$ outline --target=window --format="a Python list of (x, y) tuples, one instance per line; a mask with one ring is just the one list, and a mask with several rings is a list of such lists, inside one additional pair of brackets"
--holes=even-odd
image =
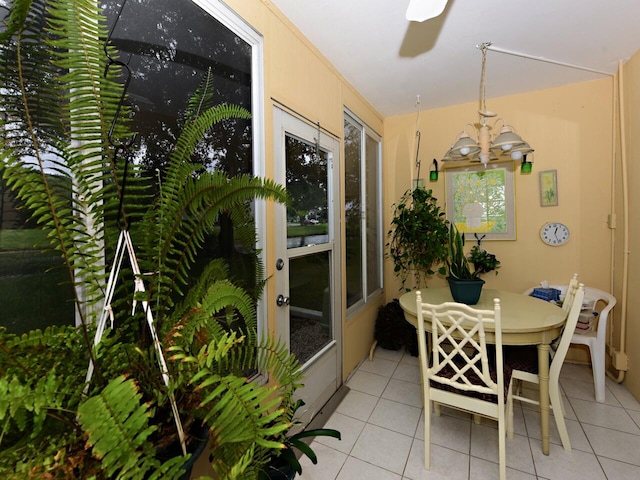
[[(132, 75), (128, 91), (134, 111), (133, 128), (138, 134), (134, 155), (135, 161), (152, 171), (157, 169), (161, 172), (168, 159), (169, 148), (182, 124), (182, 115), (192, 94), (198, 87), (209, 68), (213, 75), (214, 97), (217, 103), (228, 103), (242, 106), (254, 114), (251, 120), (235, 120), (216, 124), (198, 148), (198, 154), (194, 161), (203, 163), (204, 168), (222, 170), (230, 175), (256, 173), (254, 159), (259, 158), (255, 149), (261, 145), (255, 141), (256, 131), (262, 131), (262, 125), (255, 124), (261, 117), (255, 109), (263, 103), (256, 93), (260, 84), (254, 81), (254, 71), (257, 67), (256, 57), (260, 57), (261, 39), (219, 2), (183, 0), (127, 0), (112, 35), (112, 42), (120, 51), (121, 60), (129, 62)], [(218, 234), (210, 236), (199, 263), (205, 263), (212, 258), (223, 257), (229, 263), (231, 272), (244, 273), (234, 281), (250, 291), (255, 285), (254, 271), (235, 249), (233, 227), (229, 218), (221, 217), (219, 223)], [(117, 16), (120, 2), (109, 1), (104, 3), (105, 11), (111, 27)]]
[[(198, 86), (205, 72), (210, 68), (214, 78), (215, 96), (219, 101), (243, 106), (252, 113), (252, 120), (219, 123), (201, 145), (198, 160), (208, 169), (222, 169), (230, 175), (242, 173), (260, 174), (265, 167), (256, 160), (263, 158), (262, 38), (218, 0), (128, 0), (119, 16), (122, 0), (101, 0), (101, 4), (110, 28), (118, 17), (111, 41), (120, 51), (120, 59), (128, 63), (132, 74), (128, 92), (133, 111), (133, 129), (139, 133), (133, 152), (134, 161), (153, 171), (162, 169), (168, 158), (169, 148), (182, 121), (181, 116), (191, 95)], [(50, 288), (62, 284), (56, 266), (60, 263), (54, 251), (41, 251), (44, 235), (23, 217), (15, 200), (0, 181), (0, 302), (3, 306), (0, 323), (16, 332), (39, 328), (55, 323), (73, 323), (73, 306), (70, 288), (60, 291)], [(239, 283), (250, 288), (255, 281), (254, 271), (234, 249), (233, 232), (228, 219), (221, 219), (217, 235), (210, 237), (206, 257), (226, 257), (233, 272), (245, 272)], [(256, 205), (256, 223), (261, 234), (261, 205)], [(20, 301), (5, 302), (5, 296)], [(27, 296), (35, 301), (21, 301)]]
[(345, 209), (347, 309), (353, 309), (364, 303), (382, 288), (382, 244), (380, 206), (380, 175), (381, 137), (360, 121), (348, 111), (344, 118), (345, 177)]
[(446, 188), (447, 198), (446, 209), (447, 219), (455, 224), (461, 232), (482, 234), (482, 238), (486, 240), (515, 240), (516, 236), (515, 226), (514, 187), (513, 173), (514, 167), (513, 162), (484, 166), (471, 166), (451, 169), (446, 172)]

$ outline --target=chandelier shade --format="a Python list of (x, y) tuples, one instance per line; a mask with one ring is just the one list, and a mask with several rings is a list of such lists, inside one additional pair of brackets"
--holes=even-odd
[(514, 148), (526, 143), (520, 136), (515, 133), (512, 127), (505, 125), (502, 129), (499, 135), (493, 140), (491, 148), (493, 150), (500, 150), (503, 152), (507, 152)]
[(458, 138), (450, 150), (449, 153), (452, 158), (456, 158), (463, 159), (470, 155), (472, 156), (478, 154), (481, 150), (481, 149), (477, 142), (471, 138), (467, 132), (464, 131), (459, 134)]

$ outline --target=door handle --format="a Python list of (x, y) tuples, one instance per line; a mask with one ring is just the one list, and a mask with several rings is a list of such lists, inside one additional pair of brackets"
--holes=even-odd
[(277, 296), (276, 300), (276, 304), (279, 306), (288, 306), (290, 302), (290, 298), (285, 296), (281, 294)]

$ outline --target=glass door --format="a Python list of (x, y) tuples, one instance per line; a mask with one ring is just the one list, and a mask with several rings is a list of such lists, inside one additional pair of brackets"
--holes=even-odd
[(276, 271), (278, 291), (276, 301), (278, 316), (278, 333), (286, 342), (291, 353), (295, 355), (303, 366), (305, 375), (304, 387), (298, 394), (306, 403), (305, 419), (310, 420), (337, 389), (341, 382), (340, 329), (338, 295), (339, 269), (339, 220), (336, 169), (339, 143), (334, 137), (276, 107), (275, 112), (275, 177), (278, 182), (285, 185), (291, 197), (291, 205), (278, 207), (276, 219), (277, 253)]

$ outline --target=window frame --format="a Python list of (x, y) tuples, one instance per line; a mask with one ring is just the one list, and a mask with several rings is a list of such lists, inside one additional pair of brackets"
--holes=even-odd
[[(351, 305), (346, 306), (347, 319), (362, 307), (381, 295), (384, 289), (383, 276), (383, 244), (382, 207), (382, 136), (374, 130), (345, 106), (342, 119), (360, 130), (360, 140), (361, 144), (359, 164), (360, 180), (360, 203), (361, 207), (360, 218), (360, 246), (362, 254), (361, 259), (361, 298), (357, 300)], [(368, 238), (367, 224), (369, 219), (367, 209), (366, 196), (369, 179), (367, 175), (367, 137), (372, 138), (376, 143), (376, 161), (377, 175), (375, 179), (376, 187), (376, 197), (375, 202), (377, 213), (375, 217), (375, 223), (377, 235), (376, 250), (375, 254), (378, 259), (377, 272), (379, 287), (368, 293), (368, 273), (369, 264), (367, 260), (369, 253), (367, 248)], [(346, 152), (344, 152), (345, 166), (347, 161)], [(346, 185), (344, 188), (346, 193)], [(345, 251), (347, 250), (345, 243)]]

